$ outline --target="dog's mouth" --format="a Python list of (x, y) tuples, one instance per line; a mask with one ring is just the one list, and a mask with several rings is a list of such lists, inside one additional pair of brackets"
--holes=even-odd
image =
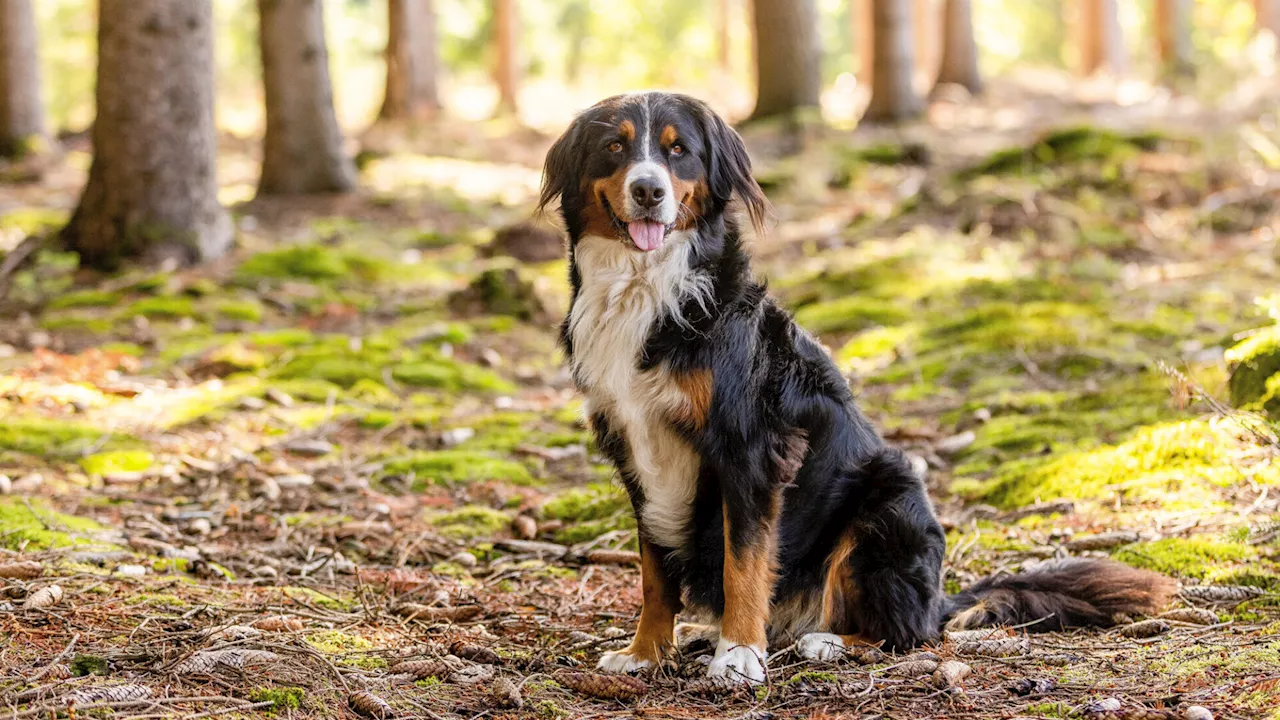
[(655, 218), (640, 218), (625, 222), (613, 209), (607, 198), (602, 197), (603, 204), (610, 216), (614, 228), (619, 237), (636, 249), (645, 252), (649, 252), (659, 249), (667, 236), (674, 228), (674, 224), (665, 224)]

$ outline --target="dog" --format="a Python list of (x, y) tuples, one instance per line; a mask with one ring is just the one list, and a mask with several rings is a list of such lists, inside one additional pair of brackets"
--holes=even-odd
[(905, 650), (935, 639), (943, 629), (1026, 623), (1035, 631), (1112, 624), (1115, 616), (1148, 614), (1168, 601), (1175, 583), (1162, 575), (1103, 560), (1064, 561), (1025, 573), (988, 578), (951, 597), (940, 588), (946, 539), (924, 487), (904, 453), (887, 445), (857, 407), (848, 384), (828, 355), (754, 279), (738, 218), (739, 202), (759, 235), (770, 212), (740, 136), (703, 102), (684, 95), (650, 92), (607, 98), (579, 115), (547, 154), (539, 206), (544, 211), (557, 202), (567, 232), (571, 307), (561, 327), (561, 342), (599, 449), (617, 468), (638, 522), (643, 603), (635, 636), (628, 648), (603, 655), (597, 666), (604, 671), (627, 672), (659, 665), (675, 644), (677, 614), (686, 611), (708, 618), (717, 637), (709, 675), (758, 684), (766, 679), (767, 647), (793, 643), (801, 656), (821, 660), (836, 658), (854, 642)]

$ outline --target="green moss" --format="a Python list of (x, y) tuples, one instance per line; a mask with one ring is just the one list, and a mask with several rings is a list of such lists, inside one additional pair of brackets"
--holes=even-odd
[(23, 236), (41, 234), (54, 231), (66, 224), (68, 219), (68, 214), (65, 210), (37, 207), (22, 207), (7, 212), (0, 216), (0, 228), (12, 228), (18, 230)]
[(470, 539), (495, 535), (509, 527), (512, 519), (508, 514), (488, 507), (476, 505), (468, 505), (457, 510), (435, 514), (429, 517), (429, 522), (445, 536), (461, 539)]
[(172, 319), (196, 316), (195, 306), (190, 298), (179, 296), (158, 296), (139, 299), (122, 311), (123, 317), (143, 316), (154, 319)]
[(864, 330), (877, 325), (895, 325), (908, 320), (909, 313), (893, 302), (859, 296), (851, 296), (844, 298), (811, 304), (800, 309), (796, 314), (796, 319), (799, 324), (810, 331), (818, 334)]
[(300, 708), (306, 692), (302, 687), (264, 687), (254, 689), (249, 693), (248, 698), (251, 702), (257, 703), (269, 702), (273, 703), (263, 709), (267, 714), (273, 715), (283, 710), (295, 710)]
[(322, 380), (347, 389), (362, 380), (380, 383), (386, 362), (385, 355), (377, 352), (359, 352), (337, 348), (314, 348), (307, 351), (300, 352), (277, 372), (277, 377), (284, 379)]
[(444, 682), (437, 677), (432, 676), (413, 682), (416, 687), (425, 689), (440, 686)]
[(25, 547), (29, 550), (41, 550), (87, 542), (86, 535), (97, 535), (107, 529), (92, 519), (73, 516), (52, 511), (40, 500), (35, 498), (1, 497), (0, 502), (0, 547), (15, 549)]
[(308, 644), (325, 654), (343, 656), (336, 660), (338, 664), (370, 670), (385, 668), (388, 664), (384, 658), (371, 656), (363, 653), (374, 649), (375, 645), (366, 638), (334, 630), (312, 633), (304, 638)]
[(336, 280), (349, 277), (366, 281), (377, 280), (387, 272), (385, 263), (357, 253), (346, 253), (316, 245), (302, 245), (271, 252), (260, 253), (248, 259), (237, 269), (235, 279), (241, 283), (294, 278), (318, 281)]
[(82, 459), (79, 463), (86, 473), (93, 475), (105, 475), (117, 473), (142, 472), (148, 469), (153, 465), (155, 458), (150, 452), (139, 450), (118, 451), (95, 454)]
[(1058, 702), (1042, 702), (1028, 705), (1019, 715), (1034, 717), (1059, 718), (1067, 718), (1071, 717), (1075, 714), (1073, 709), (1069, 704)]
[(441, 450), (416, 453), (391, 459), (384, 467), (384, 474), (413, 475), (419, 487), (434, 483), (463, 484), (486, 480), (498, 480), (517, 485), (531, 485), (536, 481), (525, 464), (495, 457), (487, 453), (455, 450)]
[(899, 347), (918, 337), (920, 331), (917, 326), (908, 324), (888, 327), (872, 328), (859, 333), (850, 339), (837, 353), (836, 357), (839, 364), (846, 365), (857, 360), (867, 360), (891, 354)]
[(155, 593), (143, 592), (130, 595), (124, 602), (129, 605), (144, 605), (158, 608), (175, 609), (183, 609), (189, 607), (189, 603), (184, 599), (174, 594), (168, 593)]
[(834, 672), (807, 670), (796, 673), (783, 683), (785, 685), (804, 683), (816, 684), (821, 683), (834, 683), (838, 679)]
[(25, 419), (0, 419), (0, 450), (9, 450), (54, 459), (67, 459), (76, 457), (91, 449), (99, 448), (105, 439), (108, 446), (122, 448), (138, 446), (138, 441), (128, 436), (115, 434), (98, 427), (62, 421), (35, 418)]
[(224, 300), (216, 304), (216, 313), (221, 317), (233, 320), (256, 323), (262, 321), (264, 314), (264, 306), (256, 300)]
[(993, 480), (974, 488), (983, 499), (1003, 507), (1017, 507), (1045, 499), (1065, 498), (1101, 500), (1122, 492), (1130, 502), (1169, 502), (1173, 497), (1186, 504), (1208, 503), (1215, 499), (1213, 487), (1230, 485), (1239, 479), (1238, 473), (1225, 461), (1227, 450), (1238, 443), (1225, 428), (1203, 421), (1189, 421), (1144, 427), (1130, 439), (1120, 445), (1063, 453), (1048, 459), (1026, 458), (1005, 463)]
[(1267, 380), (1280, 373), (1280, 324), (1262, 329), (1228, 350), (1225, 355), (1226, 359), (1233, 367), (1229, 383), (1231, 399), (1236, 406), (1244, 406), (1262, 399), (1268, 395)]
[(82, 677), (92, 675), (107, 675), (109, 666), (108, 661), (105, 657), (95, 655), (81, 654), (76, 654), (70, 664), (71, 673), (75, 677)]
[(959, 180), (969, 180), (982, 175), (998, 175), (1028, 172), (1049, 166), (1090, 161), (1122, 162), (1139, 152), (1154, 147), (1148, 135), (1127, 136), (1108, 130), (1083, 126), (1052, 131), (1028, 147), (1018, 147), (997, 151), (977, 165), (958, 174)]
[(1134, 566), (1153, 570), (1165, 574), (1189, 578), (1204, 579), (1223, 566), (1251, 560), (1257, 557), (1257, 551), (1247, 544), (1228, 542), (1201, 536), (1188, 538), (1169, 538), (1126, 546), (1113, 553), (1113, 558)]
[(48, 305), (48, 309), (63, 309), (89, 307), (107, 307), (117, 305), (121, 300), (121, 293), (113, 291), (107, 291), (91, 289), (63, 294), (51, 300)]
[(447, 359), (423, 360), (397, 365), (392, 368), (392, 376), (397, 382), (414, 387), (424, 387), (448, 390), (471, 390), (487, 392), (513, 392), (515, 388), (513, 384), (494, 373), (473, 364)]
[(1151, 653), (1151, 665), (1154, 670), (1182, 679), (1203, 675), (1207, 680), (1235, 675), (1247, 676), (1256, 673), (1259, 668), (1280, 666), (1280, 642), (1263, 645), (1232, 647), (1220, 647), (1197, 644), (1182, 647), (1154, 646)]

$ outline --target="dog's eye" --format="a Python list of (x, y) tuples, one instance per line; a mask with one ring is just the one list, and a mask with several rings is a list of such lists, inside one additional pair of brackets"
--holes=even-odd
[(675, 156), (682, 155), (685, 151), (685, 147), (681, 144), (677, 143), (672, 145), (670, 149), (671, 154)]
[(623, 151), (623, 144), (619, 141), (612, 141), (608, 146), (608, 150), (613, 153), (617, 153)]

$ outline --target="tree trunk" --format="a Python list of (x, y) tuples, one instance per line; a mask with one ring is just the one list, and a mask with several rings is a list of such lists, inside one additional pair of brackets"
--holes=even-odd
[(355, 184), (354, 165), (343, 151), (343, 139), (335, 115), (325, 42), (322, 1), (318, 0), (258, 0), (266, 112), (263, 165), (258, 190), (259, 195), (339, 192), (351, 190)]
[(1256, 30), (1263, 31), (1268, 31), (1280, 41), (1280, 0), (1254, 0)]
[(31, 0), (0, 0), (0, 156), (14, 158), (39, 150), (47, 139), (40, 81), (36, 25)]
[(1190, 20), (1192, 9), (1192, 0), (1155, 0), (1155, 29), (1157, 45), (1163, 75), (1167, 78), (1189, 77), (1195, 72), (1191, 57)]
[(76, 210), (62, 233), (69, 247), (79, 253), (82, 265), (111, 270), (124, 258), (141, 257), (151, 261), (174, 259), (184, 263), (218, 257), (232, 244), (232, 221), (217, 200), (216, 165), (216, 133), (214, 119), (213, 17), (211, 0), (100, 0), (98, 33), (97, 116), (92, 130), (94, 154), (88, 181)]
[(978, 50), (974, 34), (971, 0), (945, 0), (943, 23), (943, 51), (941, 64), (935, 87), (945, 84), (955, 84), (963, 86), (973, 95), (981, 94), (983, 85), (978, 65)]
[(493, 0), (493, 26), (495, 50), (495, 60), (494, 77), (499, 93), (498, 114), (514, 114), (518, 108), (518, 91), (521, 73), (518, 48), (519, 10), (517, 0)]
[(717, 55), (717, 67), (722, 73), (729, 74), (731, 67), (731, 0), (715, 0), (715, 9), (714, 22), (717, 41), (716, 47)]
[(1118, 17), (1116, 0), (1080, 0), (1078, 8), (1077, 27), (1080, 54), (1079, 61), (1081, 75), (1088, 76), (1104, 70), (1120, 76), (1127, 70), (1127, 61)]
[(915, 90), (913, 82), (914, 64), (913, 60), (912, 3), (902, 0), (871, 0), (874, 24), (874, 52), (871, 99), (863, 119), (874, 122), (904, 120), (920, 115), (923, 110), (923, 102)]
[(858, 61), (858, 67), (856, 75), (860, 84), (870, 87), (873, 81), (875, 48), (874, 43), (874, 10), (872, 6), (873, 0), (850, 0), (850, 18), (853, 25), (851, 36), (855, 43), (855, 51)]
[(384, 101), (378, 117), (388, 120), (423, 120), (432, 118), (442, 107), (439, 95), (438, 80), (439, 64), (436, 14), (433, 0), (388, 0), (388, 42), (386, 52), (386, 68), (387, 72)]
[(756, 56), (757, 70), (757, 103), (751, 116), (752, 120), (778, 116), (789, 115), (802, 108), (819, 106), (820, 101), (821, 79), (820, 57), (821, 52), (818, 34), (818, 18), (814, 0), (754, 0), (753, 22), (758, 45)]
[(933, 0), (914, 0), (913, 18), (915, 54), (915, 75), (920, 86), (931, 87), (935, 82), (939, 68), (940, 56), (938, 48), (941, 30), (938, 22), (940, 10)]

